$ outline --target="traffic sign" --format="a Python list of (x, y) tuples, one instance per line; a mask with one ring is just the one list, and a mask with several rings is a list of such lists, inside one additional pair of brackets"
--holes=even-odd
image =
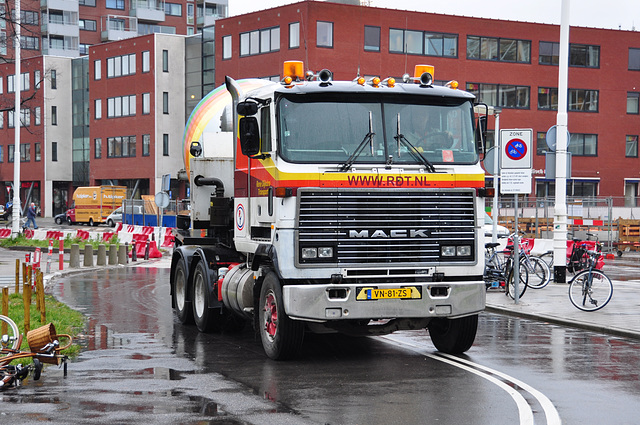
[(500, 169), (532, 169), (532, 157), (531, 150), (533, 129), (503, 129), (500, 133), (500, 139), (502, 143)]

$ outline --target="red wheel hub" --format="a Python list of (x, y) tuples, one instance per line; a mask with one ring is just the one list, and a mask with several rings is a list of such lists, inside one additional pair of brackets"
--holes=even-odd
[(264, 311), (264, 327), (266, 332), (269, 337), (274, 338), (277, 332), (278, 317), (277, 304), (274, 294), (271, 291), (267, 296), (265, 300)]

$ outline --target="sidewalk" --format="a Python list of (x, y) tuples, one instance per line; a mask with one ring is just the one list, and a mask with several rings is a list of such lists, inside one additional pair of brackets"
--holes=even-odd
[[(569, 285), (552, 282), (542, 289), (536, 289), (528, 288), (517, 304), (503, 292), (491, 291), (487, 292), (486, 311), (517, 316), (567, 326), (580, 328), (593, 331), (627, 338), (640, 339), (640, 274), (638, 269), (631, 280), (612, 280), (614, 288), (612, 298), (608, 304), (600, 310), (593, 312), (581, 311), (572, 305), (568, 295)], [(607, 266), (602, 270), (607, 274)]]

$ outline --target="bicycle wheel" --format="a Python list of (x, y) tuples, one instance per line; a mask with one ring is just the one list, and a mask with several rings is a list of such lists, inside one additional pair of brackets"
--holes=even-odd
[[(518, 293), (519, 291), (518, 299), (523, 298), (522, 297), (525, 292), (528, 285), (528, 281), (529, 275), (527, 268), (520, 266), (519, 269), (519, 282)], [(508, 287), (506, 292), (510, 298), (515, 299), (516, 289), (515, 291), (514, 269), (512, 268), (509, 273), (507, 281), (507, 285)]]
[(5, 351), (6, 350), (18, 350), (20, 343), (20, 335), (19, 330), (17, 326), (13, 320), (6, 316), (0, 314), (0, 327), (5, 328), (6, 324), (6, 334), (4, 329), (2, 329), (2, 334), (0, 337), (0, 347), (2, 351), (0, 358), (13, 354)]
[(543, 260), (548, 266), (550, 268), (554, 267), (553, 260), (554, 262), (554, 256), (553, 251), (549, 251), (539, 256), (539, 258)]
[(613, 286), (609, 277), (599, 270), (585, 270), (580, 272), (571, 280), (569, 288), (569, 297), (572, 304), (577, 308), (584, 311), (595, 311), (600, 309), (606, 305), (611, 299), (613, 291)]
[(551, 276), (551, 272), (549, 267), (545, 261), (537, 257), (523, 257), (520, 261), (520, 267), (526, 267), (529, 274), (529, 278), (527, 284), (530, 288), (539, 289), (544, 288), (549, 283)]

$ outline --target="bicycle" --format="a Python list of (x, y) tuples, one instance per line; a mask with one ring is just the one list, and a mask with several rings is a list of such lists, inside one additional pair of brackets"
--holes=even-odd
[[(500, 287), (504, 282), (505, 294), (515, 299), (514, 268), (513, 269), (514, 251), (496, 251), (496, 247), (500, 245), (499, 243), (485, 243), (485, 263), (484, 278), (487, 289), (494, 286), (495, 281)], [(526, 267), (519, 267), (519, 299), (523, 295), (526, 290), (529, 274)], [(507, 258), (502, 258), (505, 254)]]
[[(549, 265), (542, 259), (540, 257), (531, 255), (531, 250), (528, 240), (519, 239), (519, 257), (520, 267), (525, 267), (530, 275), (526, 286), (536, 289), (541, 289), (547, 286), (551, 279), (551, 271)], [(511, 245), (507, 245), (507, 250), (513, 249), (513, 242)], [(510, 237), (510, 241), (513, 241), (513, 233)], [(525, 234), (521, 230), (520, 233)]]
[[(567, 249), (566, 270), (570, 273), (574, 274), (587, 268), (587, 253), (590, 248), (600, 253), (602, 251), (602, 247), (598, 240), (597, 235), (591, 233), (587, 233), (587, 240), (583, 241), (579, 239), (572, 239), (571, 241), (567, 241)], [(548, 251), (540, 256), (548, 265), (550, 268), (554, 266), (554, 251)], [(604, 260), (599, 257), (596, 266), (597, 269), (601, 269), (604, 265)], [(596, 240), (589, 240), (592, 236)]]
[(586, 255), (587, 268), (577, 273), (570, 282), (569, 291), (569, 297), (572, 304), (577, 308), (584, 311), (595, 311), (604, 307), (611, 299), (613, 292), (613, 285), (611, 280), (607, 275), (597, 268), (598, 261), (601, 256), (601, 252), (589, 250)]

